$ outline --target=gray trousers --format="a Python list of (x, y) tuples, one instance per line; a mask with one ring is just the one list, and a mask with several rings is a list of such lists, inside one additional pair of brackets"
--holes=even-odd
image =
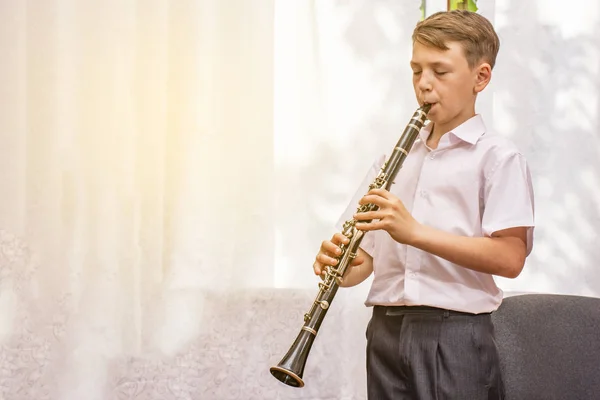
[(369, 400), (481, 400), (504, 399), (504, 392), (497, 349), (494, 339), (494, 330), (490, 314), (467, 314), (427, 307), (389, 307), (375, 306), (372, 318), (367, 328), (367, 383)]

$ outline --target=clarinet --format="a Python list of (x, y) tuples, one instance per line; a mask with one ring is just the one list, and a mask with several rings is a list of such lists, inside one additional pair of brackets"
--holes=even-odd
[[(356, 256), (365, 232), (356, 228), (356, 220), (352, 219), (344, 223), (342, 232), (349, 240), (349, 244), (340, 246), (341, 254), (336, 258), (338, 262), (336, 267), (330, 266), (325, 267), (325, 275), (319, 285), (319, 291), (310, 309), (304, 316), (304, 324), (289, 350), (277, 365), (270, 368), (270, 373), (281, 382), (292, 387), (304, 387), (302, 378), (307, 358), (318, 331), (349, 266)], [(431, 108), (431, 104), (425, 104), (416, 110), (390, 156), (382, 167), (378, 175), (370, 185), (368, 190), (383, 188), (389, 190), (396, 176), (414, 143), (427, 118), (427, 114)], [(373, 204), (358, 206), (357, 213), (376, 211), (379, 207)]]

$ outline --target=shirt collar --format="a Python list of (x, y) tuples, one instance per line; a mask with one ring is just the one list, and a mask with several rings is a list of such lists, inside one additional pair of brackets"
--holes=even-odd
[[(440, 143), (443, 141), (449, 141), (450, 145), (457, 143), (459, 141), (463, 141), (474, 145), (485, 132), (486, 128), (483, 119), (480, 114), (477, 114), (446, 134), (441, 138)], [(434, 124), (430, 123), (422, 129), (419, 134), (421, 140), (426, 143), (429, 135)]]

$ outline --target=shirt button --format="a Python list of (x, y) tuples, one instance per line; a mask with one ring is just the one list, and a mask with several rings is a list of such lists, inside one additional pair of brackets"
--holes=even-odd
[(427, 192), (423, 190), (420, 191), (420, 196), (424, 198), (428, 197), (427, 196)]
[(429, 158), (433, 160), (435, 157), (435, 153), (431, 153)]

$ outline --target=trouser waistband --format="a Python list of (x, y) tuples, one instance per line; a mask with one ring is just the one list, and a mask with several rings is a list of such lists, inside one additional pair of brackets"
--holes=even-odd
[(446, 309), (428, 306), (385, 306), (377, 305), (373, 307), (376, 312), (378, 311), (388, 315), (411, 314), (437, 314), (446, 316), (453, 315), (469, 316), (482, 315), (488, 315), (492, 313), (483, 313), (477, 314)]

